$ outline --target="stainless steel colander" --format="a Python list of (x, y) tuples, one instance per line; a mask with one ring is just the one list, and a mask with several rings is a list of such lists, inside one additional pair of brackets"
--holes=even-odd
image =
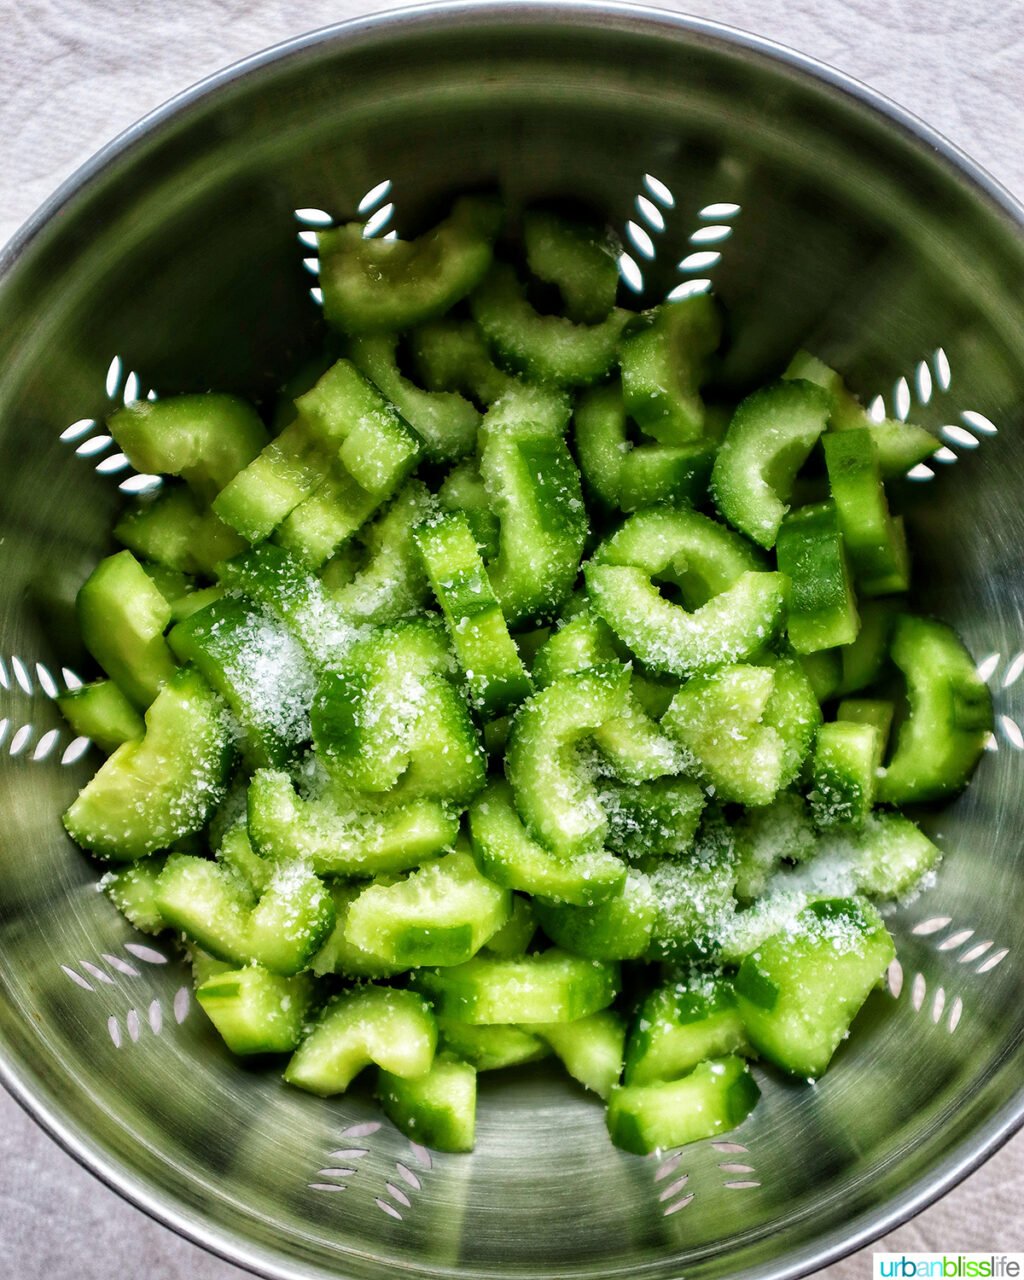
[[(1019, 796), (1024, 739), (1023, 514), (1024, 210), (925, 127), (837, 74), (749, 36), (628, 6), (516, 4), (423, 8), (306, 37), (217, 77), (153, 115), (92, 162), (30, 224), (0, 262), (0, 805), (0, 1072), (16, 1096), (85, 1164), (151, 1213), (232, 1260), (274, 1277), (644, 1277), (788, 1276), (821, 1265), (888, 1228), (963, 1177), (1024, 1119)], [(433, 1155), (384, 1124), (366, 1093), (318, 1101), (228, 1057), (191, 997), (188, 974), (164, 944), (135, 934), (96, 888), (96, 870), (63, 836), (59, 815), (99, 758), (62, 728), (51, 698), (86, 670), (73, 625), (73, 593), (106, 546), (120, 492), (145, 489), (104, 433), (103, 418), (123, 398), (213, 387), (263, 395), (322, 338), (310, 230), (326, 220), (363, 216), (372, 235), (423, 225), (456, 190), (499, 182), (513, 203), (568, 192), (602, 210), (623, 235), (622, 279), (642, 302), (714, 287), (732, 317), (726, 380), (736, 392), (772, 373), (801, 344), (839, 366), (877, 411), (932, 426), (938, 453), (903, 484), (924, 608), (933, 607), (961, 630), (994, 690), (998, 730), (969, 792), (929, 824), (946, 857), (935, 884), (891, 917), (900, 957), (827, 1076), (815, 1086), (766, 1081), (764, 1102), (734, 1136), (641, 1160), (610, 1147), (598, 1107), (545, 1067), (481, 1080), (478, 1150), (470, 1157)]]

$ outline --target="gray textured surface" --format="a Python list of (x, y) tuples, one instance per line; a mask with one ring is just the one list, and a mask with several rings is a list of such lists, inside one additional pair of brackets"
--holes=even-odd
[[(174, 5), (113, 0), (0, 0), (5, 37), (0, 46), (0, 240), (5, 239), (75, 166), (126, 125), (173, 93), (240, 56), (318, 25), (385, 7), (377, 0), (309, 0), (300, 7), (278, 0), (183, 0)], [(963, 0), (719, 0), (713, 3), (664, 4), (751, 29), (824, 59), (866, 81), (930, 121), (1019, 195), (1024, 194), (1024, 132), (1019, 113), (1024, 96), (1024, 31), (1019, 0), (995, 0), (984, 8)], [(201, 1253), (126, 1205), (68, 1159), (5, 1095), (0, 1100), (0, 1275), (25, 1280), (104, 1280), (115, 1275), (145, 1276), (150, 1280), (229, 1280), (242, 1272)], [(1019, 1250), (1024, 1229), (1024, 1136), (939, 1204), (887, 1239), (889, 1249)], [(870, 1256), (857, 1255), (829, 1270), (834, 1280), (870, 1275)]]

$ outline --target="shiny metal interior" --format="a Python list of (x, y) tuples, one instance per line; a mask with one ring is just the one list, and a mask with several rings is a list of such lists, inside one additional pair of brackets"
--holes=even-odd
[[(64, 1144), (144, 1208), (235, 1261), (277, 1277), (647, 1277), (783, 1276), (814, 1268), (877, 1233), (950, 1185), (1020, 1123), (1024, 1108), (1020, 821), (1024, 704), (1024, 507), (1024, 242), (1021, 209), (936, 137), (832, 72), (708, 24), (616, 6), (516, 4), (422, 9), (324, 32), (220, 76), (136, 128), (77, 177), (5, 253), (0, 287), (0, 1054), (5, 1082)], [(65, 839), (58, 816), (99, 759), (63, 731), (50, 697), (65, 677), (89, 673), (70, 622), (75, 589), (106, 545), (125, 470), (102, 443), (102, 418), (133, 376), (162, 393), (214, 387), (265, 396), (321, 335), (301, 260), (296, 208), (352, 217), (363, 195), (388, 178), (397, 228), (416, 230), (455, 190), (498, 181), (513, 202), (568, 192), (650, 237), (625, 232), (650, 301), (695, 275), (676, 265), (703, 246), (722, 255), (705, 273), (731, 311), (732, 349), (723, 377), (736, 390), (774, 371), (800, 343), (839, 365), (859, 392), (934, 428), (944, 452), (902, 495), (916, 548), (921, 607), (933, 607), (960, 628), (994, 688), (999, 730), (968, 794), (928, 823), (947, 851), (936, 885), (892, 916), (900, 962), (817, 1087), (768, 1081), (763, 1104), (729, 1144), (702, 1143), (658, 1160), (623, 1155), (607, 1143), (600, 1108), (544, 1067), (482, 1080), (478, 1148), (471, 1157), (429, 1155), (382, 1123), (367, 1093), (324, 1102), (283, 1088), (275, 1073), (231, 1061), (189, 996), (188, 976), (162, 943), (137, 937), (96, 889), (97, 870)], [(733, 227), (717, 244), (693, 235), (708, 224)]]

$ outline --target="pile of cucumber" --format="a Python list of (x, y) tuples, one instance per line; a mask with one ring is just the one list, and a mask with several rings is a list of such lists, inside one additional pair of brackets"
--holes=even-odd
[(109, 755), (64, 815), (71, 837), (107, 864), (107, 893), (138, 929), (182, 937), (194, 970), (198, 1000), (233, 1053), (288, 1056), (284, 1080), (321, 1096), (338, 1094), (371, 1065), (382, 1108), (406, 1134), (443, 1151), (473, 1148), (477, 1073), (552, 1056), (605, 1102), (612, 1141), (638, 1154), (732, 1130), (758, 1101), (751, 1058), (809, 1080), (821, 1075), (895, 953), (877, 905), (906, 897), (936, 865), (937, 849), (900, 807), (945, 798), (965, 786), (991, 730), (990, 697), (961, 641), (945, 623), (910, 613), (907, 541), (884, 486), (935, 449), (934, 437), (911, 424), (871, 422), (835, 372), (801, 352), (778, 380), (730, 407), (711, 396), (722, 325), (714, 300), (702, 294), (637, 313), (617, 307), (617, 251), (605, 229), (542, 208), (525, 212), (514, 240), (498, 201), (470, 195), (418, 240), (367, 240), (355, 223), (319, 235), (324, 312), (333, 332), (325, 358), (300, 371), (265, 417), (236, 397), (211, 393), (132, 403), (112, 415), (108, 430), (136, 468), (168, 477), (157, 496), (134, 501), (113, 530), (123, 549), (98, 564), (77, 597), (82, 638), (106, 676), (59, 699), (69, 723)]

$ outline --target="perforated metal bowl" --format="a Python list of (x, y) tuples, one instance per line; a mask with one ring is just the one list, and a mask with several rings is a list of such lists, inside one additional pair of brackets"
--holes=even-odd
[[(6, 251), (0, 283), (0, 806), (0, 1040), (4, 1081), (35, 1116), (84, 1163), (152, 1214), (234, 1261), (277, 1277), (782, 1277), (820, 1265), (877, 1234), (952, 1185), (1022, 1122), (1020, 922), (1024, 909), (1019, 850), (1022, 728), (1024, 257), (1021, 208), (946, 143), (875, 95), (798, 56), (712, 25), (629, 8), (575, 4), (427, 8), (323, 32), (242, 64), (164, 108), (86, 166)], [(104, 549), (121, 490), (143, 487), (103, 433), (103, 416), (125, 396), (213, 387), (263, 394), (319, 340), (320, 321), (295, 235), (325, 217), (373, 217), (373, 232), (417, 227), (454, 191), (498, 180), (512, 201), (571, 192), (602, 210), (624, 234), (623, 276), (646, 302), (711, 281), (733, 317), (728, 377), (737, 390), (771, 373), (801, 343), (838, 365), (877, 408), (933, 426), (939, 454), (904, 485), (925, 609), (933, 606), (960, 629), (994, 687), (999, 730), (969, 792), (930, 824), (947, 854), (936, 885), (891, 918), (900, 960), (817, 1087), (766, 1080), (764, 1102), (732, 1139), (640, 1160), (609, 1146), (598, 1107), (544, 1067), (481, 1081), (478, 1150), (470, 1157), (434, 1156), (394, 1132), (364, 1094), (317, 1101), (229, 1058), (192, 1000), (187, 973), (166, 947), (135, 935), (96, 888), (96, 870), (64, 838), (58, 815), (98, 762), (86, 743), (69, 741), (50, 699), (85, 663), (69, 621), (75, 589)]]

